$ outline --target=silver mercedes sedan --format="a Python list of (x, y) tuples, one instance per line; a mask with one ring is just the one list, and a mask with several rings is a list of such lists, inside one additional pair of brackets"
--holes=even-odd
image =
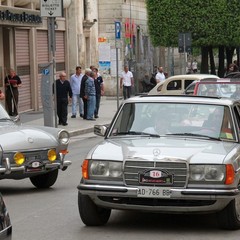
[(240, 102), (229, 99), (223, 99), (215, 97), (179, 96), (148, 96), (144, 95), (131, 98), (123, 102), (109, 126), (95, 126), (95, 134), (104, 136), (104, 140), (92, 149), (88, 154), (82, 164), (82, 177), (78, 189), (78, 203), (80, 216), (85, 225), (92, 226), (107, 224), (111, 213), (111, 209), (148, 211), (163, 213), (216, 213), (216, 220), (223, 229), (240, 229)]
[(1, 104), (0, 107), (0, 179), (18, 179), (29, 178), (33, 185), (38, 188), (49, 188), (56, 182), (59, 169), (66, 170), (69, 165), (71, 165), (71, 161), (65, 159), (66, 154), (68, 153), (69, 133), (65, 130), (56, 128), (40, 126), (36, 126), (19, 125), (9, 117), (9, 116)]

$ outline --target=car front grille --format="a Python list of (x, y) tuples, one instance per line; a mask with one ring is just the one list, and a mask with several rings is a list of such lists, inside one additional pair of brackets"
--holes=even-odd
[[(136, 186), (140, 185), (139, 182), (139, 173), (141, 173), (146, 170), (157, 169), (166, 171), (173, 176), (174, 181), (173, 182), (172, 187), (181, 188), (185, 187), (186, 186), (187, 178), (187, 174), (188, 170), (187, 163), (182, 161), (148, 161), (128, 160), (125, 162), (124, 169), (124, 176), (125, 184), (128, 186)], [(148, 184), (151, 185), (155, 185), (153, 184)]]
[(37, 161), (41, 161), (48, 160), (48, 149), (44, 150), (29, 151), (23, 152), (24, 156), (26, 157), (26, 161), (28, 162)]

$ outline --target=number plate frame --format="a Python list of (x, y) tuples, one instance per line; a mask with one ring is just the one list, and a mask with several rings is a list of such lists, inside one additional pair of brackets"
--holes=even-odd
[(171, 188), (167, 187), (161, 188), (163, 187), (155, 187), (139, 186), (137, 192), (137, 197), (142, 198), (171, 198), (172, 192), (171, 193)]

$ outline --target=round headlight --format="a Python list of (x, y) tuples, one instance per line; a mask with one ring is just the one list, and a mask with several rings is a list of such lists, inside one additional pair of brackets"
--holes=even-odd
[(223, 181), (224, 179), (224, 170), (225, 170), (224, 166), (221, 165), (217, 166), (212, 165), (214, 166), (208, 165), (210, 166), (206, 166), (205, 173), (205, 179), (209, 181)]
[(49, 161), (55, 161), (57, 158), (57, 154), (55, 150), (56, 149), (50, 149), (48, 152), (48, 157)]
[(115, 177), (117, 178), (122, 176), (122, 163), (110, 162), (109, 165), (109, 174), (111, 177)]
[(191, 180), (198, 181), (200, 181), (204, 179), (204, 166), (202, 165), (195, 165), (197, 166), (192, 165), (190, 169), (190, 176)]
[(60, 132), (59, 135), (59, 139), (60, 143), (65, 145), (69, 143), (70, 136), (68, 132), (64, 130)]
[(25, 157), (22, 153), (18, 152), (14, 154), (14, 160), (17, 165), (20, 165), (24, 163), (25, 161)]
[(95, 161), (91, 163), (90, 170), (90, 174), (93, 176), (109, 176), (109, 164), (108, 162), (100, 161)]

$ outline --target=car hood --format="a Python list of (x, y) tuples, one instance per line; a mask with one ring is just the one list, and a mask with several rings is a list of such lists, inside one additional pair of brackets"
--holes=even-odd
[(215, 141), (203, 140), (188, 138), (184, 138), (174, 139), (170, 137), (152, 138), (141, 138), (143, 137), (135, 139), (120, 139), (112, 140), (108, 139), (97, 145), (89, 154), (88, 158), (97, 159), (107, 159), (123, 161), (123, 160), (130, 159), (151, 160), (156, 159), (182, 159), (192, 163), (221, 163), (228, 160), (233, 154), (237, 154), (232, 149), (238, 145), (235, 143), (229, 142)]
[(42, 148), (46, 147), (47, 148), (57, 146), (58, 142), (57, 141), (53, 136), (53, 135), (46, 131), (40, 128), (28, 126), (20, 126), (14, 125), (12, 126), (10, 125), (6, 127), (0, 127), (0, 144), (3, 150), (6, 151), (10, 151), (14, 150), (15, 151), (28, 149), (37, 149), (38, 147)]

